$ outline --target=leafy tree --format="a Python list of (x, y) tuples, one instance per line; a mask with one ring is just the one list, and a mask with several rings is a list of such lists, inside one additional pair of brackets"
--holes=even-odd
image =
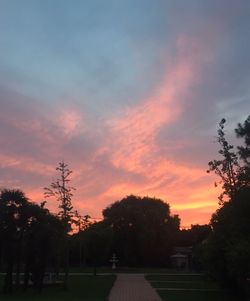
[[(52, 264), (56, 259), (56, 244), (58, 247), (58, 241), (62, 235), (62, 222), (55, 216), (51, 215), (48, 209), (44, 209), (44, 203), (38, 205), (30, 202), (21, 190), (9, 189), (3, 189), (0, 194), (0, 235), (2, 247), (2, 253), (4, 265), (6, 272), (4, 284), (4, 292), (11, 293), (13, 289), (13, 272), (15, 272), (15, 289), (19, 290), (20, 284), (20, 271), (24, 272), (23, 290), (28, 289), (28, 282), (31, 278), (35, 288), (38, 292), (42, 290), (44, 274), (47, 266)], [(32, 279), (30, 276), (32, 273)]]
[(141, 197), (130, 195), (120, 201), (118, 201), (103, 210), (104, 220), (105, 224), (112, 226), (114, 234), (113, 241), (113, 252), (115, 252), (119, 258), (120, 264), (127, 265), (165, 265), (169, 263), (169, 257), (172, 253), (172, 249), (175, 243), (176, 235), (179, 229), (179, 220), (178, 216), (170, 216), (170, 208), (168, 204), (159, 199), (147, 197)]
[(221, 177), (225, 194), (229, 197), (228, 201), (223, 203), (221, 207), (214, 213), (211, 219), (212, 233), (209, 239), (205, 245), (204, 252), (207, 266), (211, 273), (219, 279), (226, 286), (242, 291), (246, 290), (248, 284), (247, 280), (250, 276), (250, 234), (249, 230), (250, 218), (250, 170), (249, 166), (250, 128), (250, 115), (242, 126), (240, 123), (235, 131), (238, 137), (243, 138), (245, 145), (238, 147), (238, 153), (232, 152), (233, 146), (229, 145), (224, 138), (224, 133), (223, 128), (225, 120), (220, 123), (219, 142), (222, 147), (221, 153), (225, 158), (220, 161), (215, 160), (209, 163), (210, 169), (214, 171)]
[(227, 202), (213, 214), (211, 221), (213, 232), (206, 245), (207, 249), (206, 256), (209, 270), (222, 284), (243, 290), (247, 283), (247, 279), (250, 275), (250, 234), (249, 229), (250, 217), (249, 213), (250, 213), (250, 188), (243, 188), (228, 202)]
[(240, 178), (243, 187), (250, 187), (250, 116), (248, 116), (248, 117), (243, 124), (243, 125), (239, 123), (237, 128), (235, 130), (236, 134), (238, 138), (244, 138), (244, 141), (245, 145), (243, 146), (239, 146), (238, 148), (238, 152), (241, 159), (242, 161), (243, 159), (244, 164), (241, 168)]
[(224, 201), (224, 197), (226, 196), (230, 198), (233, 197), (240, 187), (239, 176), (238, 178), (240, 168), (237, 155), (234, 151), (233, 145), (229, 144), (226, 138), (224, 127), (226, 121), (224, 118), (220, 121), (219, 126), (217, 140), (221, 148), (218, 153), (223, 157), (219, 160), (216, 159), (208, 163), (209, 167), (208, 172), (214, 171), (220, 178), (220, 182), (218, 182), (222, 184), (223, 191), (219, 197), (221, 205)]
[(44, 191), (45, 198), (52, 197), (56, 198), (59, 203), (59, 211), (58, 215), (61, 219), (65, 227), (65, 235), (64, 258), (64, 288), (66, 291), (68, 284), (69, 258), (68, 234), (71, 229), (72, 222), (73, 208), (71, 200), (72, 199), (74, 187), (70, 186), (70, 176), (72, 173), (67, 164), (63, 162), (59, 162), (59, 165), (56, 169), (59, 173), (57, 180), (51, 183), (50, 187), (44, 187), (45, 193)]
[(25, 244), (26, 248), (24, 250), (26, 255), (24, 259), (25, 266), (24, 277), (24, 290), (27, 290), (28, 283), (30, 276), (30, 272), (32, 275), (32, 279), (35, 289), (40, 292), (43, 287), (43, 281), (45, 274), (46, 269), (56, 265), (58, 257), (58, 248), (60, 248), (61, 243), (63, 239), (64, 227), (60, 219), (56, 216), (51, 214), (48, 209), (45, 209), (43, 204), (39, 205), (31, 203), (29, 205), (29, 220)]
[(80, 213), (76, 210), (74, 213), (73, 219), (73, 223), (76, 225), (78, 232), (80, 232), (86, 230), (90, 225), (90, 218), (91, 218), (88, 214), (83, 216), (79, 214)]
[(204, 270), (203, 255), (203, 246), (205, 242), (206, 242), (210, 235), (212, 230), (210, 225), (204, 224), (205, 225), (194, 224), (196, 225), (191, 225), (191, 229), (184, 229), (180, 230), (177, 236), (178, 237), (177, 242), (177, 246), (180, 247), (188, 247), (192, 249), (192, 253), (189, 254), (189, 268), (196, 270)]
[[(2, 189), (0, 196), (0, 228), (2, 241), (6, 242), (4, 243), (4, 252), (6, 260), (6, 274), (4, 284), (4, 292), (8, 293), (12, 292), (13, 286), (13, 270), (15, 262), (17, 259), (16, 285), (19, 286), (20, 265), (22, 245), (25, 226), (27, 223), (27, 217), (25, 213), (25, 207), (27, 207), (28, 202), (27, 198), (21, 190), (16, 190)], [(15, 253), (18, 248), (19, 250), (18, 254)]]
[(111, 251), (112, 242), (113, 236), (113, 228), (108, 225), (104, 221), (95, 223), (88, 227), (83, 233), (84, 243), (86, 247), (86, 257), (88, 264), (94, 267), (94, 275), (96, 275), (96, 270), (98, 266), (102, 265), (107, 264)]
[(249, 166), (250, 164), (250, 114), (243, 124), (239, 123), (237, 128), (235, 130), (236, 133), (238, 138), (244, 138), (245, 146), (242, 146), (238, 147), (240, 156), (244, 161), (247, 166)]
[[(89, 215), (82, 216), (78, 213), (77, 209), (74, 213), (73, 222), (74, 223), (76, 227), (75, 231), (78, 231), (78, 233), (74, 235), (74, 243), (78, 246), (73, 246), (73, 250), (78, 249), (77, 253), (76, 251), (75, 253), (79, 255), (79, 259), (78, 262), (80, 267), (85, 261), (84, 255), (86, 252), (86, 246), (84, 246), (84, 237), (83, 233), (91, 226), (90, 217)], [(74, 256), (74, 257), (78, 257), (78, 256)], [(73, 262), (76, 263), (77, 261)]]
[(73, 207), (71, 201), (73, 195), (72, 191), (76, 189), (75, 188), (69, 185), (70, 180), (70, 176), (73, 172), (69, 169), (67, 164), (63, 162), (59, 162), (59, 166), (55, 168), (59, 172), (59, 176), (56, 181), (53, 181), (50, 185), (50, 187), (45, 187), (44, 190), (45, 190), (44, 194), (45, 198), (54, 197), (59, 203), (59, 210), (58, 214), (61, 219), (65, 222), (65, 226), (68, 233), (71, 229), (71, 221), (72, 211)]
[(182, 247), (183, 246), (190, 246), (194, 247), (200, 244), (206, 240), (209, 236), (211, 232), (211, 226), (206, 224), (204, 225), (194, 224), (196, 225), (191, 225), (191, 228), (189, 229), (184, 229), (180, 231), (179, 236), (178, 242), (178, 246)]

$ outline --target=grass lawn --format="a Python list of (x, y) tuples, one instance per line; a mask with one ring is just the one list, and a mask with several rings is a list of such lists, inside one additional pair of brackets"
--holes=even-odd
[[(159, 268), (135, 267), (120, 267), (119, 264), (115, 271), (117, 273), (141, 273), (146, 274), (165, 273), (175, 273), (176, 271), (172, 269), (163, 268)], [(81, 267), (83, 268), (76, 267), (72, 267), (74, 268), (70, 268), (70, 272), (73, 273), (93, 273), (93, 271), (94, 269), (90, 267)], [(112, 273), (114, 272), (111, 267), (111, 266), (107, 267), (97, 267), (97, 274), (100, 273)]]
[(173, 288), (194, 289), (212, 289), (217, 290), (219, 289), (217, 284), (203, 281), (205, 282), (198, 282), (190, 281), (183, 282), (185, 281), (179, 282), (163, 282), (156, 281), (158, 282), (151, 282), (151, 285), (156, 288), (164, 288), (168, 287)]
[(46, 287), (43, 291), (41, 295), (34, 294), (30, 288), (29, 293), (20, 293), (9, 296), (4, 295), (0, 293), (0, 301), (17, 301), (21, 300), (34, 301), (83, 301), (107, 301), (110, 290), (112, 287), (116, 277), (114, 276), (70, 276), (69, 281), (69, 291), (64, 292), (61, 287)]
[(199, 282), (206, 281), (207, 279), (207, 277), (205, 275), (201, 274), (173, 274), (167, 275), (161, 274), (163, 275), (157, 274), (159, 275), (147, 275), (146, 279), (147, 278), (150, 281), (172, 281), (185, 282), (190, 281)]
[(158, 291), (159, 295), (161, 296), (162, 300), (173, 301), (240, 301), (238, 297), (234, 297), (221, 291), (169, 291)]
[[(163, 300), (172, 301), (240, 301), (239, 297), (235, 297), (231, 296), (226, 292), (222, 291), (216, 283), (203, 275), (179, 275), (147, 275), (146, 278), (151, 284), (155, 288), (168, 288), (173, 290), (157, 290), (159, 294)], [(189, 290), (191, 289), (198, 289), (197, 291)], [(185, 289), (183, 290), (177, 290), (179, 289)]]

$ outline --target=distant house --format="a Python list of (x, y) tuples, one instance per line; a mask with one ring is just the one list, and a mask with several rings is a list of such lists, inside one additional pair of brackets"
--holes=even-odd
[(175, 247), (175, 253), (171, 256), (170, 256), (173, 267), (178, 269), (179, 270), (189, 270), (191, 262), (192, 256), (192, 247)]

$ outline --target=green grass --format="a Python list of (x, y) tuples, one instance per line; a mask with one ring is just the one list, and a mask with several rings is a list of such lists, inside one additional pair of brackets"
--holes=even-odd
[(204, 275), (200, 274), (173, 274), (169, 275), (160, 274), (156, 275), (147, 275), (146, 279), (147, 278), (150, 281), (195, 281), (193, 282), (206, 281), (207, 279), (208, 278)]
[(60, 286), (54, 287), (45, 287), (41, 295), (34, 294), (31, 288), (28, 293), (14, 293), (10, 296), (7, 296), (0, 293), (0, 300), (3, 301), (34, 301), (78, 301), (82, 300), (87, 301), (107, 301), (110, 290), (112, 287), (116, 277), (114, 276), (71, 276), (69, 279), (69, 290), (65, 292)]
[(231, 295), (221, 291), (158, 291), (159, 295), (161, 296), (162, 300), (171, 301), (239, 301), (241, 300), (237, 297), (229, 296)]
[[(172, 301), (239, 301), (241, 300), (237, 297), (230, 296), (227, 292), (221, 290), (217, 284), (213, 281), (207, 277), (203, 275), (179, 275), (147, 275), (146, 278), (151, 284), (155, 288), (159, 288), (186, 289), (181, 291), (175, 290), (158, 290), (159, 294), (163, 300)], [(197, 291), (193, 291), (189, 289), (198, 289)]]
[(195, 289), (219, 289), (217, 284), (212, 282), (189, 282), (185, 281), (187, 282), (151, 282), (151, 285), (156, 288), (163, 288), (167, 287), (176, 288)]
[[(134, 267), (121, 267), (119, 265), (115, 271), (117, 273), (141, 273), (146, 274), (165, 273), (176, 273), (176, 271), (172, 269), (162, 268)], [(72, 267), (74, 268), (70, 268), (70, 272), (73, 273), (93, 273), (93, 268), (89, 267), (81, 267), (83, 268), (76, 267)], [(111, 265), (110, 267), (98, 267), (97, 269), (97, 273), (111, 273), (115, 272), (111, 269)]]

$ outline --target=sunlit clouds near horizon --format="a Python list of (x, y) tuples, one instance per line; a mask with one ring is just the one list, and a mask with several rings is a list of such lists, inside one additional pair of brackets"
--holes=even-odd
[[(216, 130), (219, 120), (227, 118), (227, 132), (229, 140), (239, 144), (234, 135), (234, 128), (250, 114), (250, 3), (246, 1), (217, 0), (165, 1), (110, 1), (94, 1), (0, 0), (0, 187), (21, 188), (31, 200), (39, 202), (43, 200), (43, 187), (48, 186), (56, 176), (56, 167), (59, 161), (64, 160), (72, 171), (72, 184), (76, 189), (72, 203), (82, 214), (100, 218), (104, 207), (130, 194), (160, 198), (169, 203), (173, 214), (179, 214), (183, 226), (209, 222), (211, 215), (218, 207), (219, 187), (214, 187), (215, 176), (206, 173), (208, 161), (217, 158)], [(57, 205), (55, 201), (48, 199), (48, 207), (55, 211)]]

